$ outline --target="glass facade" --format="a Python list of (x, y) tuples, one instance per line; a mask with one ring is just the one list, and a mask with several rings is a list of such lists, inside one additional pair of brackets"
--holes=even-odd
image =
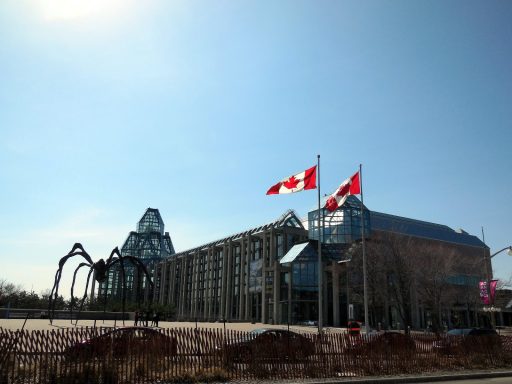
[[(319, 232), (318, 219), (318, 210), (309, 212), (308, 217), (309, 239), (318, 240), (320, 232), (322, 236), (322, 243), (329, 244), (347, 244), (355, 241), (361, 239), (362, 228), (361, 213), (361, 201), (352, 195), (348, 197), (343, 206), (332, 212), (325, 209), (321, 209), (321, 220), (320, 229), (323, 224), (323, 230)], [(364, 226), (366, 237), (368, 237), (371, 231), (370, 224), (370, 213), (364, 206)]]
[[(262, 316), (268, 321), (278, 321), (281, 316), (281, 305), (274, 300), (280, 300), (275, 288), (281, 283), (278, 260), (298, 241), (305, 241), (308, 234), (293, 211), (288, 211), (274, 222), (183, 252), (169, 256), (162, 264), (166, 266), (158, 269), (159, 273), (166, 270), (166, 277), (162, 279), (160, 292), (155, 292), (154, 298), (163, 305), (171, 304), (176, 307), (178, 319), (217, 320), (223, 319), (232, 320), (260, 320)], [(194, 265), (184, 275), (183, 270), (185, 265)], [(168, 284), (163, 280), (171, 278), (175, 281)]]
[(292, 323), (303, 323), (317, 320), (318, 314), (317, 315), (318, 292), (318, 264), (317, 260), (300, 259), (292, 265), (292, 297), (291, 297), (293, 305), (292, 316)]
[[(154, 269), (158, 262), (175, 253), (171, 238), (168, 232), (164, 232), (164, 224), (158, 209), (148, 208), (137, 224), (137, 232), (130, 232), (126, 240), (121, 248), (121, 253), (123, 257), (130, 256), (139, 259), (144, 265), (149, 273), (153, 275)], [(149, 286), (147, 279), (143, 272), (132, 263), (129, 259), (124, 260), (125, 282), (125, 294), (127, 300), (139, 303), (143, 300), (145, 296), (152, 295), (151, 292), (144, 293)], [(119, 263), (116, 268), (112, 268), (109, 272), (107, 281), (99, 285), (99, 294), (121, 299), (123, 294), (123, 288), (121, 268)], [(153, 281), (155, 290), (161, 290), (162, 284), (170, 284), (167, 282), (163, 282), (160, 273), (153, 276)]]
[[(454, 247), (473, 247), (473, 239), (465, 233), (453, 234), (441, 226), (368, 211), (355, 196), (350, 196), (342, 206), (332, 213), (322, 209), (322, 224), (319, 229), (317, 209), (308, 213), (308, 231), (294, 212), (288, 211), (274, 222), (173, 255), (172, 243), (163, 242), (164, 251), (168, 254), (158, 271), (166, 271), (164, 277), (158, 276), (154, 279), (158, 287), (154, 297), (159, 303), (175, 305), (178, 320), (214, 321), (224, 319), (228, 321), (259, 321), (273, 323), (315, 323), (318, 318), (318, 273), (322, 273), (324, 306), (324, 324), (342, 325), (350, 315), (360, 319), (362, 311), (362, 275), (358, 266), (338, 262), (356, 258), (364, 223), (365, 237), (370, 241), (376, 241), (377, 237), (370, 239), (370, 231), (375, 236), (386, 231), (394, 233), (421, 237), (422, 233), (443, 248), (446, 241), (453, 245), (452, 239), (462, 238)], [(158, 244), (162, 250), (162, 242), (153, 241), (153, 237), (138, 233), (126, 241), (126, 249), (141, 250), (140, 257), (151, 261)], [(390, 317), (393, 300), (383, 303), (370, 304), (370, 314), (374, 320), (383, 312), (383, 317)], [(150, 234), (163, 232), (163, 225), (156, 215), (150, 215), (139, 228), (156, 229)], [(462, 275), (454, 274), (449, 280), (452, 285), (472, 285), (475, 278), (470, 271)], [(394, 279), (393, 273), (387, 272), (382, 284), (385, 289), (393, 285)], [(322, 244), (322, 265), (318, 265), (318, 240), (321, 236)], [(467, 249), (463, 248), (460, 252), (465, 254)], [(482, 257), (479, 248), (477, 257)]]
[(144, 215), (138, 223), (137, 228), (137, 233), (144, 233), (157, 232), (163, 235), (164, 233), (164, 224), (160, 215), (159, 210), (155, 209), (148, 208)]

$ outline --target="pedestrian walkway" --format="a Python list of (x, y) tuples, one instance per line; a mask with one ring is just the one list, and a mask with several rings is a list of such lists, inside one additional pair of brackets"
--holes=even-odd
[[(44, 330), (83, 327), (111, 327), (134, 326), (134, 320), (116, 320), (79, 320), (76, 326), (74, 321), (57, 319), (51, 325), (49, 319), (28, 319), (25, 323), (25, 319), (0, 319), (0, 327), (5, 329), (16, 330), (24, 329), (27, 330)], [(288, 329), (287, 325), (272, 325), (260, 323), (235, 322), (231, 323), (215, 322), (171, 322), (159, 321), (159, 328), (194, 328), (223, 329), (224, 327), (228, 330), (246, 331), (250, 331), (257, 328), (271, 328)], [(290, 326), (289, 329), (301, 332), (308, 332), (317, 333), (317, 328), (312, 326)], [(335, 332), (344, 332), (344, 329), (339, 328)]]

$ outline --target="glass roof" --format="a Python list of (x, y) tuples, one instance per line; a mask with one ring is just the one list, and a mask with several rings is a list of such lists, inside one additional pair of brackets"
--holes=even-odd
[[(304, 243), (296, 244), (280, 259), (280, 264), (290, 263), (301, 260), (318, 260), (318, 242), (315, 240), (311, 240)], [(339, 261), (346, 259), (345, 254), (346, 250), (350, 247), (346, 244), (322, 244), (322, 260), (326, 261), (329, 260)]]
[(209, 243), (207, 243), (191, 249), (174, 254), (175, 257), (179, 257), (185, 255), (214, 246), (219, 246), (230, 241), (235, 241), (245, 236), (261, 233), (272, 228), (291, 227), (302, 229), (305, 229), (298, 216), (294, 210), (288, 210), (277, 219), (269, 223), (241, 232), (235, 234)]
[(432, 239), (471, 246), (483, 247), (487, 246), (477, 237), (464, 232), (458, 232), (447, 226), (423, 221), (406, 218), (377, 212), (371, 211), (371, 216), (372, 230), (388, 231), (395, 232), (417, 237)]
[(132, 231), (129, 235), (122, 247), (121, 251), (124, 256), (133, 256), (145, 259), (162, 258), (174, 254), (175, 252), (171, 239), (168, 232), (164, 232), (164, 224), (158, 209), (148, 208), (140, 220), (137, 225), (137, 232)]
[(281, 264), (290, 263), (294, 261), (297, 257), (303, 253), (305, 254), (303, 255), (310, 256), (307, 258), (313, 258), (317, 255), (315, 251), (310, 249), (306, 250), (310, 245), (309, 241), (305, 243), (299, 244), (294, 245), (286, 254), (285, 256), (281, 258), (280, 263)]
[(164, 224), (158, 209), (148, 208), (143, 216), (138, 223), (137, 232), (141, 233), (150, 232), (158, 232), (163, 235), (164, 233)]

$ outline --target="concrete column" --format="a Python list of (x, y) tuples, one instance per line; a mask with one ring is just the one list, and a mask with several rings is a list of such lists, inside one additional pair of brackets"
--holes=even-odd
[(221, 280), (221, 292), (220, 307), (218, 313), (219, 313), (219, 317), (225, 319), (226, 306), (227, 286), (226, 287), (227, 281), (227, 246), (224, 242), (222, 249), (222, 267), (221, 271), (222, 275)]
[(226, 291), (225, 289), (226, 295), (225, 300), (226, 298), (224, 317), (227, 321), (231, 320), (231, 307), (232, 299), (234, 292), (232, 288), (233, 276), (234, 275), (233, 270), (233, 251), (232, 242), (233, 241), (229, 240), (226, 250), (227, 261), (227, 265), (225, 267)]
[(280, 265), (277, 259), (276, 242), (276, 234), (274, 229), (272, 228), (270, 232), (270, 264), (273, 270), (273, 293), (272, 291), (273, 299), (273, 309), (272, 314), (273, 320), (273, 324), (280, 324), (280, 303)]
[(240, 238), (240, 281), (239, 292), (240, 296), (239, 305), (239, 313), (238, 320), (245, 320), (245, 295), (246, 277), (245, 273), (246, 269), (246, 258), (245, 251), (246, 251), (244, 243), (245, 237)]
[(177, 313), (177, 317), (180, 318), (181, 314), (181, 305), (182, 301), (181, 299), (182, 291), (182, 287), (181, 285), (183, 277), (182, 264), (183, 257), (181, 258), (176, 260), (176, 267), (180, 269), (180, 278), (179, 283), (174, 284), (174, 288), (176, 292), (176, 300), (175, 304)]
[(167, 299), (165, 300), (164, 305), (170, 305), (172, 302), (172, 294), (171, 296), (172, 290), (172, 282), (174, 281), (173, 277), (174, 273), (174, 265), (173, 261), (175, 261), (171, 258), (167, 259), (167, 263), (169, 271), (166, 278), (167, 291), (166, 294)]
[(288, 324), (292, 324), (292, 294), (293, 276), (292, 271), (293, 263), (291, 263), (289, 268), (288, 275), (288, 290), (287, 288), (288, 293), (287, 302), (288, 300), (287, 322)]
[(187, 270), (186, 265), (187, 265), (186, 260), (189, 256), (188, 255), (184, 257), (183, 257), (181, 261), (181, 266), (182, 272), (180, 288), (180, 317), (183, 318), (185, 314), (186, 289), (187, 274)]
[[(153, 278), (154, 288), (152, 294), (152, 298), (151, 296), (152, 303), (160, 303), (160, 287), (157, 287), (157, 282), (160, 278), (160, 284), (161, 282), (161, 272), (162, 274), (161, 268), (162, 270), (161, 265), (155, 265), (153, 269)], [(121, 283), (121, 287), (123, 286)], [(122, 294), (121, 297), (122, 299)]]
[(199, 256), (197, 250), (192, 257), (193, 259), (193, 269), (192, 284), (192, 288), (191, 319), (197, 318), (198, 302), (199, 288), (198, 290), (199, 274)]
[(281, 275), (281, 267), (277, 259), (274, 263), (274, 270), (273, 299), (274, 303), (273, 308), (273, 318), (274, 324), (281, 324), (281, 307), (280, 303), (281, 299), (280, 285)]
[(266, 289), (266, 282), (267, 260), (268, 255), (267, 248), (267, 236), (266, 232), (263, 232), (262, 247), (261, 258), (262, 256), (262, 281), (261, 304), (261, 317), (260, 321), (263, 323), (268, 323), (267, 312)]
[(205, 319), (208, 319), (209, 315), (210, 299), (210, 285), (211, 281), (210, 277), (211, 267), (211, 250), (212, 249), (208, 248), (205, 255), (206, 259), (206, 269), (204, 277), (205, 281), (204, 298), (204, 315)]
[(159, 303), (163, 305), (165, 302), (165, 298), (166, 294), (165, 285), (168, 267), (168, 263), (169, 262), (165, 261), (160, 264), (162, 267), (163, 272), (160, 281), (160, 288)]
[(208, 257), (208, 252), (204, 253), (201, 253), (201, 263), (203, 284), (202, 295), (202, 302), (203, 300), (202, 306), (200, 309), (202, 316), (203, 319), (206, 319), (207, 314), (208, 292), (208, 271), (209, 267), (208, 262), (209, 262)]
[(219, 319), (219, 306), (220, 306), (218, 294), (219, 289), (218, 268), (220, 257), (220, 249), (214, 248), (213, 252), (212, 275), (212, 294), (211, 319), (215, 320)]
[(339, 266), (336, 261), (332, 261), (331, 266), (332, 270), (333, 288), (333, 294), (332, 292), (333, 300), (332, 304), (333, 308), (333, 325), (337, 327), (341, 326), (340, 317), (340, 295), (339, 278), (340, 280)]
[(207, 293), (208, 291), (207, 310), (206, 315), (208, 320), (212, 320), (213, 316), (214, 298), (214, 270), (215, 248), (211, 246), (208, 250), (209, 259), (208, 257), (208, 288)]
[(168, 304), (170, 304), (176, 307), (175, 298), (174, 300), (175, 292), (175, 284), (176, 270), (176, 258), (173, 258), (170, 262), (170, 266), (169, 285), (169, 289)]
[(159, 297), (159, 303), (163, 305), (165, 300), (165, 284), (167, 276), (167, 262), (162, 262), (164, 263), (160, 263), (161, 268), (160, 281), (160, 285), (159, 292), (160, 290)]
[(246, 273), (245, 296), (246, 297), (245, 302), (245, 320), (252, 320), (254, 314), (252, 314), (252, 302), (250, 293), (249, 288), (249, 283), (250, 265), (252, 258), (252, 237), (249, 235), (246, 242), (246, 267), (245, 271)]

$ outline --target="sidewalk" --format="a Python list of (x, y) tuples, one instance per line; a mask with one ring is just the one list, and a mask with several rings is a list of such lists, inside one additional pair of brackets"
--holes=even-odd
[[(110, 327), (134, 326), (134, 320), (125, 320), (124, 325), (122, 320), (117, 321), (111, 320), (79, 320), (77, 326), (69, 320), (54, 320), (52, 325), (48, 319), (29, 319), (25, 322), (25, 319), (0, 319), (0, 327), (4, 329), (14, 330), (21, 330), (24, 324), (24, 330), (44, 330), (87, 327)], [(248, 331), (258, 328), (271, 328), (286, 329), (287, 325), (272, 325), (260, 323), (234, 322), (230, 323), (214, 322), (181, 322), (171, 322), (159, 321), (159, 328), (196, 328), (194, 327), (213, 329), (223, 329), (225, 325), (227, 330)], [(294, 330), (300, 332), (309, 332), (316, 333), (318, 328), (310, 326), (289, 326), (290, 330)], [(338, 331), (342, 332), (344, 331), (341, 327)]]

